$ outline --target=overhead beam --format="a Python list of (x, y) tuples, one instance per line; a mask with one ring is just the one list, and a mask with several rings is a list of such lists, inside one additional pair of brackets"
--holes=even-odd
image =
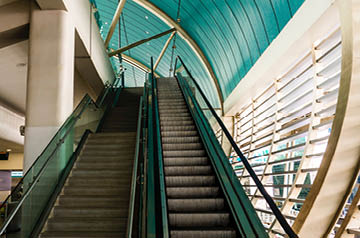
[(166, 31), (151, 37), (141, 40), (126, 46), (114, 51), (112, 51), (108, 53), (109, 57), (111, 57), (118, 54), (122, 53), (130, 49), (145, 43), (154, 39), (156, 39), (166, 35), (175, 31), (175, 29), (173, 28), (171, 29)]
[(218, 81), (209, 61), (201, 49), (192, 37), (175, 21), (168, 15), (151, 2), (147, 0), (132, 0), (136, 3), (149, 11), (155, 15), (170, 27), (175, 28), (180, 37), (183, 38), (192, 49), (195, 53), (205, 68), (209, 76), (212, 80), (215, 85), (221, 106), (223, 109), (223, 104), (224, 100), (221, 91)]
[(126, 0), (120, 0), (118, 4), (117, 8), (110, 26), (110, 28), (105, 40), (105, 47), (107, 47), (108, 46), (113, 34), (115, 30), (115, 28), (117, 24), (121, 14), (126, 2)]
[[(135, 59), (127, 55), (123, 54), (121, 54), (124, 61), (130, 64), (131, 64), (147, 73), (150, 73), (151, 71), (151, 69), (142, 63)], [(156, 73), (153, 74), (158, 78), (161, 76)]]
[(159, 64), (169, 45), (174, 36), (175, 36), (176, 32), (174, 31), (170, 36), (166, 42), (163, 48), (156, 61), (154, 65), (154, 72), (157, 68), (157, 67)]

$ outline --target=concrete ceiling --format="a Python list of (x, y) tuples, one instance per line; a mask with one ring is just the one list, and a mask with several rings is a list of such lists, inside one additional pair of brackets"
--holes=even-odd
[(0, 49), (0, 104), (3, 104), (7, 106), (21, 114), (25, 115), (26, 93), (26, 87), (27, 69), (28, 59), (27, 55), (28, 49), (28, 40), (26, 40)]

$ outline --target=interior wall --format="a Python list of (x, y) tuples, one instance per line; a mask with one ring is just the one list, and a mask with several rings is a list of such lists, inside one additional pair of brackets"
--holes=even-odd
[(8, 160), (4, 160), (0, 161), (0, 169), (3, 170), (23, 170), (23, 162), (24, 154), (22, 153), (11, 153), (9, 154), (9, 158)]
[(88, 93), (91, 98), (95, 101), (97, 97), (97, 94), (84, 78), (80, 75), (79, 71), (75, 68), (74, 73), (74, 109), (78, 105), (86, 93)]

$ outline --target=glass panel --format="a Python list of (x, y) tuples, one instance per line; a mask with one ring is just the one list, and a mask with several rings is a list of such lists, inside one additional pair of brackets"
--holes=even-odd
[[(23, 178), (2, 206), (2, 210), (5, 214), (3, 220), (3, 224), (14, 215), (14, 217), (7, 229), (8, 237), (25, 238), (29, 237), (48, 202), (56, 188), (64, 170), (68, 164), (72, 155), (86, 130), (90, 130), (95, 132), (98, 125), (105, 111), (105, 108), (112, 96), (113, 92), (113, 88), (108, 88), (103, 92), (106, 97), (105, 102), (100, 108), (95, 104), (87, 94), (74, 111), (65, 122)], [(15, 214), (11, 212), (22, 199), (24, 201)]]

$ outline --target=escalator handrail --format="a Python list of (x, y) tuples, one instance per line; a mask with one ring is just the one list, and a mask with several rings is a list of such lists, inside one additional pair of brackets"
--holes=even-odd
[(241, 160), (243, 162), (244, 166), (255, 183), (258, 189), (270, 207), (273, 213), (281, 226), (287, 235), (291, 238), (296, 238), (298, 237), (286, 220), (277, 206), (269, 194), (268, 194), (263, 185), (252, 168), (246, 157), (244, 156), (224, 124), (211, 105), (201, 88), (188, 69), (184, 63), (180, 56), (177, 56), (175, 66), (176, 68), (177, 59), (179, 59), (187, 73), (202, 97), (210, 111), (212, 115), (220, 126), (230, 143), (234, 150)]
[[(148, 175), (149, 179), (147, 184), (148, 188), (148, 202), (147, 206), (148, 210), (147, 219), (148, 217), (147, 228), (148, 237), (155, 237), (159, 236), (163, 238), (169, 238), (167, 203), (165, 189), (165, 183), (163, 161), (160, 125), (159, 112), (157, 98), (157, 81), (154, 76), (153, 63), (153, 59), (151, 56), (151, 72), (146, 83), (149, 85), (148, 96), (148, 155), (149, 153), (148, 159), (149, 169)], [(160, 194), (160, 201), (155, 201), (157, 192)], [(157, 212), (160, 212), (161, 219), (157, 219)], [(155, 169), (156, 168), (159, 170), (156, 170), (159, 173), (155, 173)], [(159, 187), (154, 185), (159, 183)]]
[(141, 128), (142, 119), (143, 99), (141, 96), (140, 101), (137, 125), (136, 142), (134, 160), (132, 175), (131, 190), (130, 194), (129, 211), (128, 219), (127, 232), (127, 236), (128, 238), (132, 238), (132, 233), (134, 216), (135, 204), (136, 192), (138, 168), (139, 157), (141, 138), (141, 134), (142, 126)]

